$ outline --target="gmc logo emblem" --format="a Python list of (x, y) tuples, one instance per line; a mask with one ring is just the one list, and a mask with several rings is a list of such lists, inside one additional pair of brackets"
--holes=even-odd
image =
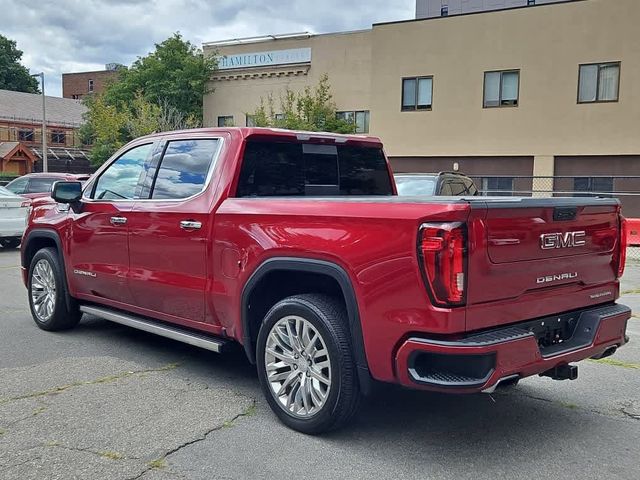
[(544, 234), (540, 235), (540, 248), (544, 250), (566, 248), (581, 247), (586, 245), (586, 231), (575, 231), (577, 232), (557, 233)]

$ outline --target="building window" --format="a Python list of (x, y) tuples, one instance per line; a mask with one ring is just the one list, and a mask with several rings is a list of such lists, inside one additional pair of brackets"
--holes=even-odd
[(217, 119), (217, 123), (218, 127), (227, 127), (234, 126), (234, 117), (232, 116), (218, 116)]
[(21, 129), (19, 130), (18, 131), (18, 139), (19, 141), (28, 142), (33, 142), (34, 140), (34, 130), (32, 129)]
[(444, 4), (441, 7), (441, 16), (443, 17), (448, 16), (448, 5)]
[(255, 115), (246, 114), (246, 126), (249, 127), (256, 127)]
[(511, 70), (509, 71), (499, 71), (485, 72), (484, 85), (484, 100), (483, 104), (484, 108), (514, 106), (518, 106), (519, 94), (519, 70)]
[(78, 100), (80, 97), (81, 96), (77, 94), (73, 94), (71, 95), (72, 99)]
[(429, 76), (430, 77), (420, 77), (404, 78), (402, 82), (402, 102), (401, 109), (404, 111), (427, 110), (431, 110), (432, 106), (433, 77)]
[(368, 133), (369, 131), (370, 111), (341, 111), (336, 113), (336, 117), (341, 120), (351, 123), (355, 124), (355, 133)]
[(52, 132), (51, 135), (51, 142), (54, 144), (65, 144), (66, 142), (66, 136), (65, 132)]
[(93, 79), (89, 79), (88, 82), (88, 92), (93, 92), (94, 90), (94, 81)]
[(282, 113), (276, 113), (274, 116), (275, 120), (278, 122), (284, 121), (285, 119), (285, 115)]
[(619, 93), (620, 69), (620, 62), (612, 62), (614, 63), (592, 64), (579, 65), (579, 74), (578, 103), (613, 102), (618, 101)]
[(527, 0), (527, 6), (534, 6), (536, 4), (535, 0)]
[(484, 177), (482, 180), (482, 194), (485, 196), (512, 196), (514, 191), (514, 177)]
[(604, 196), (610, 197), (611, 192), (613, 192), (613, 177), (576, 177), (574, 180), (574, 197), (581, 197)]

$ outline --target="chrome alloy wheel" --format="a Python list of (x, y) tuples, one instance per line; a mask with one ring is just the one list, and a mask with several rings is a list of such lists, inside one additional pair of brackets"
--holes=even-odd
[(331, 384), (331, 362), (326, 344), (319, 332), (308, 320), (298, 316), (286, 316), (277, 321), (268, 334), (265, 351), (265, 365), (267, 381), (275, 398), (286, 412), (298, 418), (310, 418), (320, 411), (328, 398)]
[(32, 271), (31, 284), (31, 297), (34, 309), (38, 320), (42, 322), (48, 321), (53, 314), (55, 308), (56, 296), (56, 283), (52, 267), (47, 260), (41, 259), (36, 264)]

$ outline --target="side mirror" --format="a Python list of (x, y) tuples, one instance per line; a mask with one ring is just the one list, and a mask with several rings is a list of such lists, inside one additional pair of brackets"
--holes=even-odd
[(54, 183), (51, 196), (57, 203), (72, 204), (79, 202), (82, 196), (82, 183), (75, 181), (59, 181)]

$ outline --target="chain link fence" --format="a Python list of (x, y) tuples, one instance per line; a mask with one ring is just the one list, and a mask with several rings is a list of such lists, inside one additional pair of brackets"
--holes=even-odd
[(623, 215), (629, 219), (639, 219), (630, 223), (629, 234), (630, 246), (627, 253), (628, 261), (640, 265), (640, 180), (640, 176), (499, 176), (485, 176), (471, 175), (482, 195), (493, 196), (557, 197), (595, 197), (618, 198), (621, 202)]

